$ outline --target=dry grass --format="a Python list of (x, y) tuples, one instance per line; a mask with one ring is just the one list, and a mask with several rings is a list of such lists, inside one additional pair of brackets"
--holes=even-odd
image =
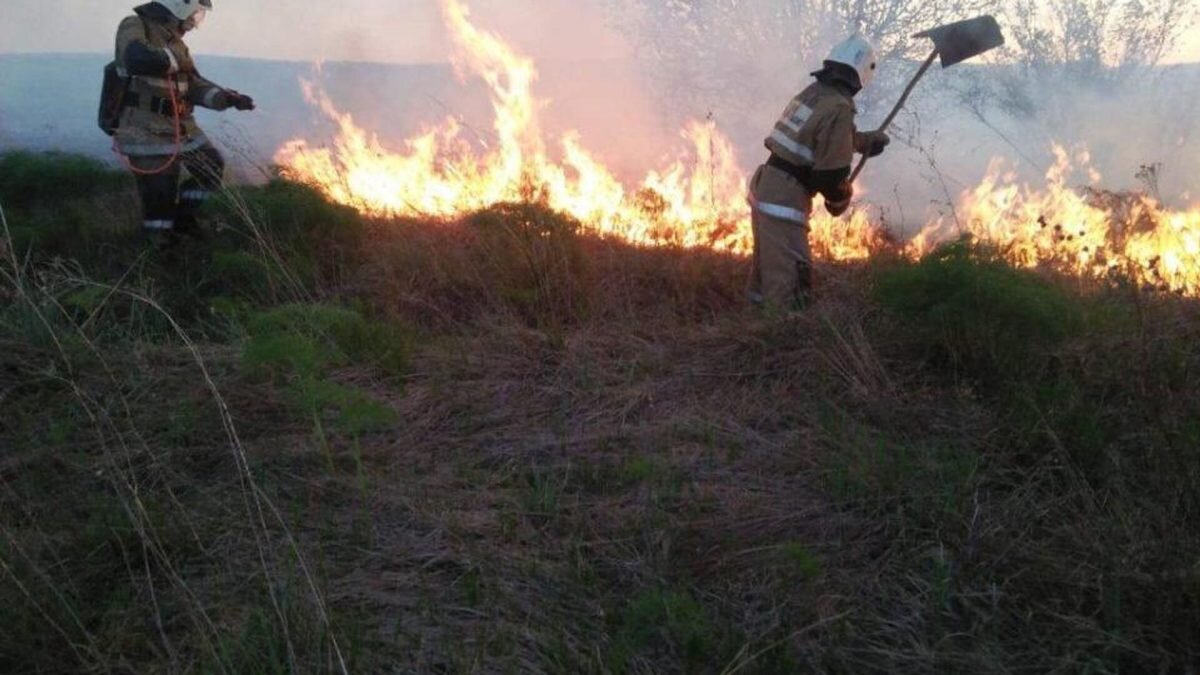
[[(143, 264), (130, 274), (86, 281), (82, 270), (37, 260), (16, 265), (1, 284), (0, 455), (0, 669), (13, 672), (336, 672), (349, 672), (742, 673), (841, 672), (1185, 672), (1196, 666), (1199, 597), (1196, 481), (1200, 468), (1195, 384), (1200, 315), (1192, 301), (1098, 288), (1070, 297), (1096, 310), (1086, 327), (1038, 348), (1019, 381), (995, 379), (953, 349), (978, 342), (884, 308), (875, 288), (896, 262), (821, 268), (819, 300), (803, 315), (761, 316), (742, 302), (745, 262), (712, 253), (640, 249), (575, 235), (570, 221), (530, 206), (507, 207), (456, 223), (372, 222), (336, 245), (333, 268), (296, 260), (281, 223), (263, 219), (250, 192), (233, 210), (262, 225), (250, 235), (268, 277), (241, 295)], [(336, 340), (315, 344), (314, 361), (277, 360), (267, 377), (249, 359), (253, 319), (274, 306), (317, 299), (403, 328), (408, 365), (389, 370)], [(139, 307), (186, 298), (187, 316), (166, 331)], [(344, 425), (345, 413), (381, 407), (390, 414)], [(89, 302), (77, 294), (97, 284), (119, 288)]]

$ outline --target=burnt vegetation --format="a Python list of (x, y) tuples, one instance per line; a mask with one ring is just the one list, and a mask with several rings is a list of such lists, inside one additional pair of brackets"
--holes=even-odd
[(1200, 389), (1200, 313), (1196, 302), (1113, 280), (1085, 281), (1012, 268), (986, 248), (962, 242), (916, 263), (881, 255), (866, 264), (821, 265), (816, 305), (796, 316), (757, 315), (741, 299), (746, 262), (712, 252), (639, 248), (579, 234), (578, 223), (533, 204), (506, 204), (455, 222), (376, 221), (329, 203), (305, 186), (282, 182), (225, 192), (205, 217), (214, 236), (161, 255), (138, 241), (134, 189), (125, 178), (77, 157), (15, 154), (0, 158), (0, 489), (0, 671), (16, 673), (544, 672), (548, 673), (1187, 672), (1200, 662)]

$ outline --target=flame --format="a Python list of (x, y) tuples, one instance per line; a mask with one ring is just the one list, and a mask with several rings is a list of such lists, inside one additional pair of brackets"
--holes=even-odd
[[(540, 104), (533, 93), (538, 74), (533, 61), (511, 49), (499, 36), (472, 25), (468, 8), (459, 0), (439, 0), (443, 17), (453, 39), (456, 69), (482, 78), (489, 88), (494, 117), (495, 142), (485, 145), (470, 140), (453, 117), (404, 142), (402, 149), (387, 148), (375, 135), (367, 133), (311, 82), (303, 83), (305, 95), (338, 129), (331, 147), (316, 147), (303, 138), (287, 142), (275, 156), (285, 176), (318, 186), (332, 199), (372, 215), (454, 218), (501, 202), (540, 199), (551, 208), (572, 215), (592, 232), (647, 246), (705, 247), (742, 254), (753, 251), (745, 184), (747, 174), (738, 163), (733, 145), (712, 120), (687, 122), (680, 134), (682, 149), (673, 163), (647, 173), (640, 182), (627, 186), (586, 147), (577, 131), (559, 137), (553, 154), (539, 123)], [(842, 221), (823, 215), (813, 218), (813, 247), (819, 253), (839, 260), (868, 257), (878, 237), (865, 214), (857, 213)]]
[[(532, 60), (516, 52), (497, 35), (474, 26), (463, 0), (438, 0), (455, 48), (454, 63), (461, 77), (471, 73), (487, 83), (494, 115), (494, 141), (472, 140), (452, 117), (403, 142), (403, 148), (389, 148), (340, 110), (319, 87), (305, 81), (304, 94), (338, 129), (331, 146), (315, 146), (301, 138), (286, 143), (275, 157), (287, 177), (319, 186), (331, 199), (375, 216), (451, 219), (503, 202), (536, 200), (576, 218), (591, 232), (646, 246), (705, 247), (744, 255), (754, 249), (744, 188), (747, 174), (738, 164), (732, 143), (711, 120), (688, 122), (680, 133), (682, 149), (673, 163), (647, 173), (640, 182), (625, 184), (588, 149), (577, 132), (569, 132), (549, 144), (539, 122), (540, 101), (533, 94), (538, 72)], [(1077, 190), (1068, 185), (1070, 177), (1082, 171), (1093, 186), (1101, 181), (1085, 151), (1073, 153), (1055, 146), (1056, 161), (1039, 187), (1021, 184), (1003, 162), (995, 159), (984, 181), (961, 194), (954, 223), (937, 220), (900, 249), (916, 259), (946, 240), (967, 234), (995, 245), (1013, 264), (1028, 267), (1051, 267), (1087, 277), (1109, 278), (1116, 274), (1156, 288), (1200, 297), (1200, 209), (1172, 212), (1144, 195), (1107, 193), (1093, 188)], [(832, 261), (861, 260), (895, 243), (860, 210), (836, 220), (817, 207), (810, 224), (810, 239), (815, 256)]]
[(1056, 160), (1045, 176), (1045, 184), (1034, 187), (1019, 182), (1003, 160), (994, 160), (983, 182), (962, 194), (958, 211), (963, 231), (955, 232), (945, 220), (933, 224), (909, 244), (908, 253), (917, 258), (951, 236), (965, 234), (995, 246), (1006, 259), (1017, 266), (1051, 268), (1087, 278), (1108, 279), (1119, 277), (1136, 281), (1140, 286), (1200, 297), (1200, 209), (1181, 211), (1167, 209), (1146, 194), (1107, 192), (1094, 187), (1072, 188), (1067, 181), (1073, 174), (1084, 173), (1093, 187), (1102, 177), (1091, 166), (1086, 149), (1072, 153), (1058, 145), (1052, 146)]

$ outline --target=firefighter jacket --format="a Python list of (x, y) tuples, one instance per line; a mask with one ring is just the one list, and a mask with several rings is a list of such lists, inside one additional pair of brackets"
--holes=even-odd
[(819, 193), (825, 197), (827, 208), (835, 215), (840, 215), (848, 206), (853, 191), (847, 182), (855, 152), (868, 153), (874, 136), (857, 132), (854, 120), (857, 110), (850, 94), (837, 85), (816, 82), (792, 99), (764, 143), (773, 155), (752, 184), (750, 205), (765, 213), (800, 224), (807, 224), (812, 208), (812, 197)]
[(232, 102), (223, 89), (200, 75), (177, 27), (178, 23), (167, 11), (157, 12), (157, 5), (145, 5), (136, 9), (137, 14), (122, 20), (116, 36), (115, 57), (120, 74), (131, 78), (115, 139), (121, 152), (130, 156), (163, 156), (189, 152), (205, 145), (209, 142), (194, 120), (193, 110), (196, 105), (216, 110), (228, 109)]

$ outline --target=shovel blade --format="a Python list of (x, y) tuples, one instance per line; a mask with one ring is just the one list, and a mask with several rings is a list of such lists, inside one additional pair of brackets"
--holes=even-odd
[(947, 68), (996, 48), (1005, 44), (1005, 39), (998, 21), (991, 14), (941, 26), (919, 33), (915, 37), (926, 37), (932, 40), (939, 53), (943, 68)]

